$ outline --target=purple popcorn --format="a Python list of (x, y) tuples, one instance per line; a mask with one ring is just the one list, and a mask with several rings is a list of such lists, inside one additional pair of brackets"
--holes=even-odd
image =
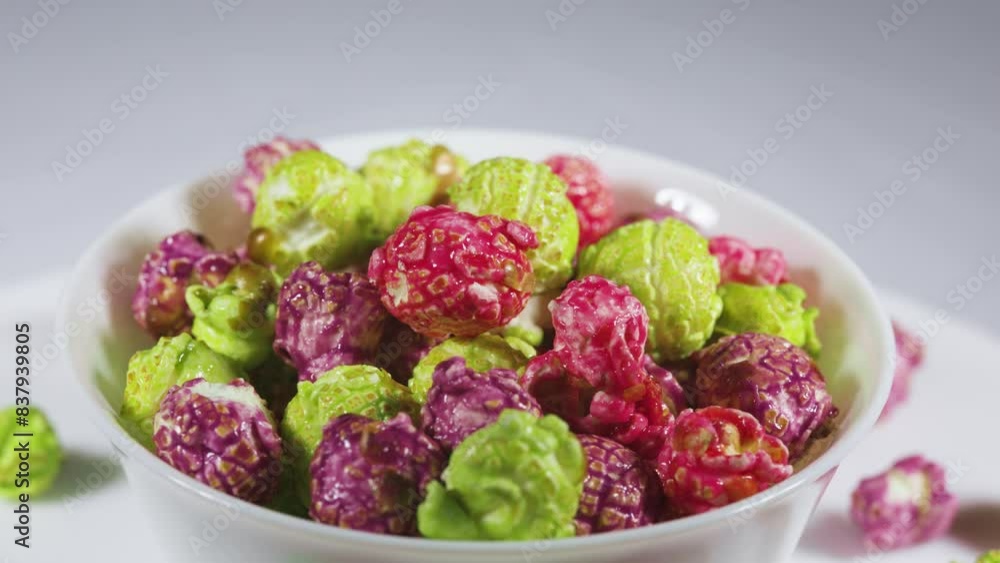
[(363, 274), (326, 272), (317, 262), (307, 262), (295, 269), (284, 282), (279, 295), (275, 331), (274, 350), (299, 372), (299, 380), (314, 381), (316, 377), (340, 365), (373, 364), (388, 314), (380, 303), (378, 291)]
[(893, 326), (895, 341), (895, 358), (894, 377), (889, 398), (880, 416), (883, 420), (888, 414), (908, 398), (912, 377), (917, 368), (923, 363), (925, 350), (923, 342), (915, 335), (907, 331), (900, 325), (894, 321)]
[(408, 325), (389, 315), (386, 323), (381, 342), (379, 343), (375, 361), (375, 365), (389, 372), (397, 382), (406, 385), (412, 376), (414, 368), (428, 353), (435, 346), (444, 340), (426, 337), (412, 330)]
[(251, 385), (239, 379), (228, 384), (210, 383), (200, 377), (173, 388), (166, 395), (154, 420), (154, 441), (157, 455), (171, 466), (215, 489), (255, 504), (263, 504), (269, 501), (277, 489), (281, 472), (281, 440), (270, 414)]
[(675, 376), (672, 371), (660, 366), (654, 362), (650, 356), (646, 355), (644, 361), (644, 368), (649, 375), (660, 384), (663, 401), (667, 406), (672, 414), (676, 415), (690, 407), (683, 388)]
[(245, 212), (250, 213), (254, 211), (257, 191), (270, 169), (284, 158), (296, 152), (307, 150), (321, 150), (317, 144), (309, 140), (291, 140), (281, 136), (277, 136), (270, 142), (254, 146), (246, 150), (244, 154), (245, 168), (235, 180), (233, 186), (233, 195), (239, 205)]
[(189, 284), (199, 284), (211, 287), (218, 285), (239, 261), (235, 253), (216, 252), (202, 235), (186, 230), (169, 236), (160, 242), (157, 248), (146, 256), (141, 268), (131, 306), (134, 318), (141, 327), (154, 337), (178, 335), (190, 329), (193, 318), (185, 300), (185, 290)]
[(944, 534), (950, 527), (957, 513), (958, 499), (947, 491), (947, 477), (944, 468), (918, 455), (901, 459), (883, 474), (862, 480), (852, 495), (851, 519), (862, 529), (866, 544), (871, 548), (889, 550), (930, 540)]
[(495, 422), (504, 410), (513, 409), (525, 411), (541, 417), (541, 409), (537, 401), (518, 383), (519, 375), (513, 370), (497, 368), (481, 374), (467, 367), (464, 358), (456, 357), (436, 365), (433, 375), (433, 382), (422, 410), (422, 425), (425, 432), (447, 450), (453, 449), (472, 433)]
[(320, 522), (344, 528), (394, 535), (416, 535), (416, 509), (423, 499), (428, 484), (437, 479), (446, 462), (444, 454), (436, 443), (418, 430), (407, 415), (402, 413), (383, 423), (358, 414), (345, 414), (332, 419), (324, 429), (323, 436), (310, 465), (311, 483), (310, 517)]
[(694, 398), (697, 408), (714, 405), (738, 409), (751, 414), (759, 420), (767, 433), (780, 439), (788, 448), (793, 460), (804, 451), (811, 435), (836, 414), (823, 376), (808, 354), (780, 337), (754, 333), (745, 333), (725, 337), (697, 353), (694, 358), (697, 364), (694, 386)]
[(610, 439), (593, 435), (577, 435), (587, 458), (587, 472), (584, 482), (579, 508), (575, 518), (576, 532), (578, 536), (639, 527), (654, 523), (662, 510), (663, 498), (660, 482), (653, 469), (632, 450)]

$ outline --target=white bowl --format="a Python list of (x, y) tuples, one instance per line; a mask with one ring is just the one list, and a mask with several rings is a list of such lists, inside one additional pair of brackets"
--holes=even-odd
[[(764, 493), (728, 507), (697, 516), (628, 531), (553, 541), (484, 543), (438, 541), (377, 535), (340, 529), (281, 514), (228, 497), (176, 471), (134, 442), (117, 422), (127, 362), (133, 352), (152, 343), (132, 321), (129, 305), (141, 259), (163, 236), (187, 227), (204, 233), (219, 247), (240, 243), (248, 223), (222, 185), (209, 179), (167, 189), (122, 217), (84, 254), (74, 271), (60, 310), (59, 326), (80, 328), (69, 344), (69, 360), (93, 419), (121, 453), (126, 475), (162, 545), (175, 561), (310, 562), (314, 561), (407, 562), (630, 562), (783, 562), (791, 555), (811, 514), (839, 464), (873, 426), (886, 400), (891, 383), (894, 348), (890, 326), (865, 275), (832, 242), (789, 212), (748, 191), (731, 189), (716, 177), (654, 155), (586, 140), (520, 132), (455, 130), (444, 141), (473, 161), (502, 154), (540, 160), (554, 153), (580, 153), (594, 158), (612, 179), (620, 205), (626, 211), (646, 210), (681, 190), (694, 205), (694, 213), (710, 232), (735, 234), (755, 243), (782, 248), (793, 268), (793, 279), (808, 289), (812, 303), (822, 308), (818, 327), (825, 346), (821, 365), (843, 419), (830, 447), (786, 481)], [(353, 165), (360, 165), (369, 150), (414, 137), (431, 138), (428, 131), (399, 131), (339, 137), (321, 143), (324, 149)], [(82, 302), (109, 302), (96, 316)]]

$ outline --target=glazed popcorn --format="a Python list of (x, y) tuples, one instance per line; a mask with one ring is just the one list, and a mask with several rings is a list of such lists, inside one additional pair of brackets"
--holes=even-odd
[(295, 269), (282, 285), (278, 298), (273, 345), (275, 352), (296, 369), (301, 379), (312, 381), (319, 375), (341, 365), (374, 364), (388, 315), (381, 304), (377, 289), (367, 278), (359, 274), (326, 272), (317, 262), (307, 262)]
[(644, 360), (644, 369), (659, 385), (663, 402), (668, 407), (670, 412), (675, 415), (690, 407), (684, 389), (678, 381), (673, 372), (656, 364), (647, 354)]
[(741, 283), (751, 285), (776, 285), (787, 281), (787, 265), (784, 255), (780, 251), (769, 248), (756, 249), (739, 238), (727, 236), (718, 236), (710, 239), (709, 248), (711, 254), (717, 258), (720, 266), (722, 283)]
[(310, 516), (316, 521), (339, 527), (393, 535), (416, 535), (416, 509), (424, 497), (428, 484), (438, 478), (445, 463), (445, 456), (436, 443), (418, 430), (407, 415), (400, 414), (386, 421), (379, 421), (356, 414), (343, 414), (333, 419), (324, 427), (322, 439), (310, 464), (311, 490)]
[(207, 287), (218, 285), (239, 260), (235, 254), (215, 252), (204, 237), (191, 231), (182, 231), (167, 237), (157, 245), (157, 249), (146, 256), (140, 270), (131, 306), (135, 321), (153, 337), (176, 335), (189, 330), (193, 319), (185, 300), (185, 291), (189, 284), (201, 284)]
[(715, 322), (722, 310), (721, 298), (716, 294), (719, 278), (718, 263), (708, 251), (707, 241), (690, 226), (675, 219), (667, 219), (659, 223), (646, 220), (620, 227), (594, 244), (584, 249), (580, 256), (578, 276), (599, 275), (616, 283), (626, 285), (644, 306), (650, 320), (647, 350), (657, 361), (682, 360), (703, 346), (712, 334)]
[(518, 373), (508, 369), (496, 368), (479, 374), (466, 365), (466, 361), (459, 356), (438, 364), (433, 371), (433, 384), (422, 407), (422, 429), (447, 450), (452, 450), (471, 434), (496, 421), (504, 410), (513, 409), (527, 412), (541, 417), (541, 409), (536, 400), (520, 386)]
[(389, 314), (386, 323), (382, 338), (378, 346), (375, 361), (375, 365), (389, 372), (397, 382), (406, 385), (410, 380), (417, 365), (440, 340), (424, 336), (414, 331), (407, 325)]
[(678, 416), (667, 447), (663, 449), (659, 459), (659, 471), (670, 510), (679, 516), (701, 513), (736, 502), (765, 490), (789, 477), (793, 471), (786, 448), (780, 440), (767, 434), (759, 422), (751, 415), (735, 409), (712, 406), (701, 409), (684, 411)]
[(227, 384), (210, 382), (199, 378), (172, 388), (166, 395), (154, 420), (154, 439), (157, 455), (173, 467), (211, 487), (246, 501), (259, 504), (268, 502), (277, 489), (281, 470), (282, 443), (270, 414), (252, 386), (242, 380), (235, 380)]
[(579, 440), (587, 459), (587, 471), (577, 514), (575, 519), (576, 535), (580, 536), (645, 526), (656, 522), (661, 511), (663, 500), (660, 483), (655, 472), (647, 463), (631, 450), (612, 440), (595, 435), (578, 435)]
[(723, 309), (715, 327), (715, 336), (724, 336), (752, 332), (780, 336), (796, 346), (804, 349), (815, 358), (821, 350), (821, 344), (815, 330), (815, 320), (819, 312), (817, 308), (806, 308), (802, 305), (806, 298), (806, 292), (798, 286), (791, 284), (756, 286), (737, 283), (727, 283), (719, 287), (719, 294), (723, 302)]
[(993, 550), (983, 554), (977, 559), (976, 563), (1000, 563), (1000, 550)]
[(432, 337), (474, 336), (506, 324), (523, 310), (534, 287), (534, 276), (525, 252), (538, 246), (535, 234), (523, 224), (496, 216), (479, 217), (444, 206), (418, 208), (402, 226), (371, 257), (368, 270), (369, 277), (379, 290), (382, 302), (389, 312), (419, 333)]
[(526, 540), (571, 537), (575, 532), (574, 521), (586, 472), (586, 459), (580, 443), (563, 421), (553, 416), (539, 418), (529, 412), (506, 409), (496, 422), (472, 434), (454, 450), (440, 481), (431, 482), (417, 512), (419, 531), (423, 536), (436, 539), (472, 540)]
[(831, 397), (826, 388), (825, 378), (807, 354), (780, 337), (751, 333), (725, 337), (697, 354), (695, 360), (697, 364), (694, 385), (694, 398), (698, 407), (719, 406), (736, 408), (753, 415), (763, 426), (766, 432), (782, 441), (795, 459), (804, 451), (811, 435), (835, 414)]
[(940, 466), (916, 454), (898, 461), (887, 472), (862, 480), (852, 495), (851, 519), (863, 530), (866, 545), (883, 550), (890, 550), (930, 540), (942, 535), (949, 529), (957, 513), (958, 499), (947, 491), (947, 479), (945, 470)]
[(460, 211), (483, 215), (495, 215), (527, 225), (538, 237), (538, 246), (528, 249), (528, 258), (531, 262), (536, 282), (533, 290), (539, 293), (559, 288), (572, 277), (573, 262), (579, 241), (579, 225), (573, 203), (567, 198), (567, 185), (545, 165), (515, 158), (501, 157), (480, 162), (469, 168), (463, 181), (448, 189), (449, 201)]
[(412, 377), (409, 381), (409, 387), (417, 401), (423, 403), (432, 385), (433, 375), (437, 366), (446, 360), (457, 357), (464, 359), (467, 367), (475, 372), (485, 372), (495, 368), (523, 371), (529, 359), (524, 352), (514, 347), (509, 340), (493, 334), (483, 334), (473, 338), (451, 338), (433, 347), (414, 367)]
[(894, 377), (889, 398), (881, 414), (882, 419), (908, 398), (913, 373), (920, 367), (924, 359), (925, 347), (922, 341), (915, 335), (909, 332), (898, 323), (894, 321), (892, 326), (895, 340), (895, 354)]
[(273, 140), (247, 149), (244, 154), (244, 169), (235, 179), (233, 185), (233, 195), (241, 209), (248, 213), (253, 213), (258, 189), (268, 173), (276, 164), (286, 157), (296, 152), (307, 150), (317, 151), (321, 148), (311, 140), (293, 140), (277, 135)]
[(579, 246), (583, 247), (595, 242), (613, 229), (615, 218), (614, 200), (611, 192), (609, 180), (593, 162), (583, 157), (568, 155), (554, 155), (543, 162), (567, 184), (567, 196), (575, 208), (580, 227)]
[[(17, 500), (26, 493), (32, 500), (49, 490), (59, 474), (63, 459), (63, 452), (58, 437), (44, 411), (39, 407), (31, 405), (27, 415), (27, 425), (21, 426), (17, 420), (23, 416), (18, 411), (24, 407), (11, 406), (0, 411), (0, 498)], [(18, 473), (22, 473), (20, 453), (18, 449), (25, 438), (14, 434), (27, 434), (30, 438), (30, 478), (26, 480), (18, 477)]]

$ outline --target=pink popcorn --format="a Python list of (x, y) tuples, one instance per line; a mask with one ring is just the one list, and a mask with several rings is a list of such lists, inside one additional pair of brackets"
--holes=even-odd
[(866, 544), (870, 547), (882, 550), (890, 550), (930, 540), (942, 535), (949, 529), (957, 513), (958, 499), (947, 491), (947, 477), (944, 468), (918, 455), (899, 460), (886, 472), (862, 481), (852, 495), (851, 518), (863, 531)]
[(233, 185), (233, 195), (241, 209), (248, 213), (254, 212), (257, 191), (270, 169), (284, 158), (296, 152), (307, 150), (321, 150), (317, 144), (309, 140), (291, 140), (277, 135), (272, 141), (248, 148), (244, 154), (245, 168), (235, 179)]
[(893, 382), (888, 400), (881, 414), (882, 419), (908, 398), (912, 377), (917, 368), (923, 363), (925, 350), (923, 342), (915, 335), (907, 331), (900, 325), (894, 321), (893, 326), (895, 341), (895, 362)]
[(534, 273), (525, 252), (538, 247), (538, 239), (530, 228), (521, 223), (490, 215), (481, 216), (455, 211), (451, 206), (425, 207), (418, 207), (406, 222), (371, 256), (368, 275), (379, 290), (383, 304), (393, 315), (419, 333), (432, 337), (459, 336), (470, 337), (507, 324), (523, 310), (534, 288)]
[(745, 241), (734, 237), (724, 236), (718, 236), (710, 239), (709, 246), (710, 253), (718, 259), (721, 275), (721, 284), (736, 282), (751, 285), (776, 285), (786, 281), (787, 264), (782, 252), (776, 249), (766, 248), (755, 249)]
[(608, 179), (593, 162), (583, 157), (567, 155), (554, 155), (543, 162), (568, 185), (567, 196), (575, 208), (580, 226), (579, 248), (581, 248), (595, 242), (609, 232), (614, 227), (614, 202)]
[(678, 414), (690, 407), (683, 388), (672, 371), (658, 365), (654, 362), (650, 356), (646, 355), (644, 361), (644, 368), (649, 375), (659, 383), (662, 394), (663, 401), (672, 414)]

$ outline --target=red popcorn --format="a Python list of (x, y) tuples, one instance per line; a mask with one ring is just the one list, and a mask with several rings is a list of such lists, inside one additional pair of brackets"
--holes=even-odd
[(593, 534), (639, 527), (655, 523), (662, 508), (663, 497), (658, 477), (648, 463), (631, 450), (612, 440), (595, 435), (578, 435), (579, 440), (587, 457), (587, 470), (578, 511), (575, 520), (577, 536)]
[(571, 282), (557, 299), (550, 303), (549, 307), (555, 332), (553, 349), (566, 369), (575, 376), (584, 378), (593, 386), (617, 395), (640, 392), (629, 389), (643, 386), (643, 363), (649, 320), (644, 307), (626, 286), (620, 286), (600, 276), (588, 276), (582, 279)]
[(908, 398), (912, 377), (917, 368), (923, 363), (925, 350), (923, 342), (915, 335), (907, 331), (900, 325), (893, 320), (893, 329), (895, 340), (895, 353), (894, 376), (889, 398), (880, 416), (883, 420), (887, 415)]
[(614, 202), (608, 179), (593, 162), (583, 157), (567, 155), (554, 155), (543, 162), (568, 185), (567, 196), (575, 209), (580, 226), (579, 248), (581, 248), (595, 242), (609, 232), (614, 227)]
[(871, 548), (889, 550), (930, 540), (947, 532), (955, 518), (958, 507), (958, 499), (947, 491), (947, 475), (942, 467), (917, 455), (901, 459), (886, 472), (862, 481), (852, 495), (851, 518), (863, 531), (866, 544)]
[(658, 469), (671, 510), (681, 516), (701, 513), (739, 501), (765, 490), (789, 477), (793, 472), (787, 449), (781, 441), (767, 434), (759, 422), (752, 416), (739, 410), (714, 406), (701, 409), (684, 411), (677, 417), (668, 442), (660, 454)]
[(256, 194), (268, 171), (284, 158), (296, 152), (307, 150), (321, 150), (317, 144), (308, 140), (291, 140), (281, 136), (277, 136), (270, 142), (261, 144), (247, 149), (244, 154), (245, 168), (234, 180), (233, 189), (233, 195), (241, 209), (248, 213), (253, 213), (255, 206)]
[(432, 337), (459, 336), (470, 337), (507, 324), (523, 310), (534, 288), (534, 274), (525, 252), (538, 246), (536, 234), (526, 225), (496, 216), (481, 216), (455, 211), (451, 206), (425, 207), (416, 208), (410, 217), (371, 257), (368, 271), (369, 277), (379, 290), (382, 302), (393, 315), (419, 333)]
[(722, 236), (710, 238), (709, 245), (709, 252), (716, 257), (719, 263), (721, 275), (721, 284), (736, 282), (751, 285), (775, 285), (787, 281), (787, 264), (782, 252), (776, 249), (766, 248), (755, 249), (745, 241), (736, 237)]

